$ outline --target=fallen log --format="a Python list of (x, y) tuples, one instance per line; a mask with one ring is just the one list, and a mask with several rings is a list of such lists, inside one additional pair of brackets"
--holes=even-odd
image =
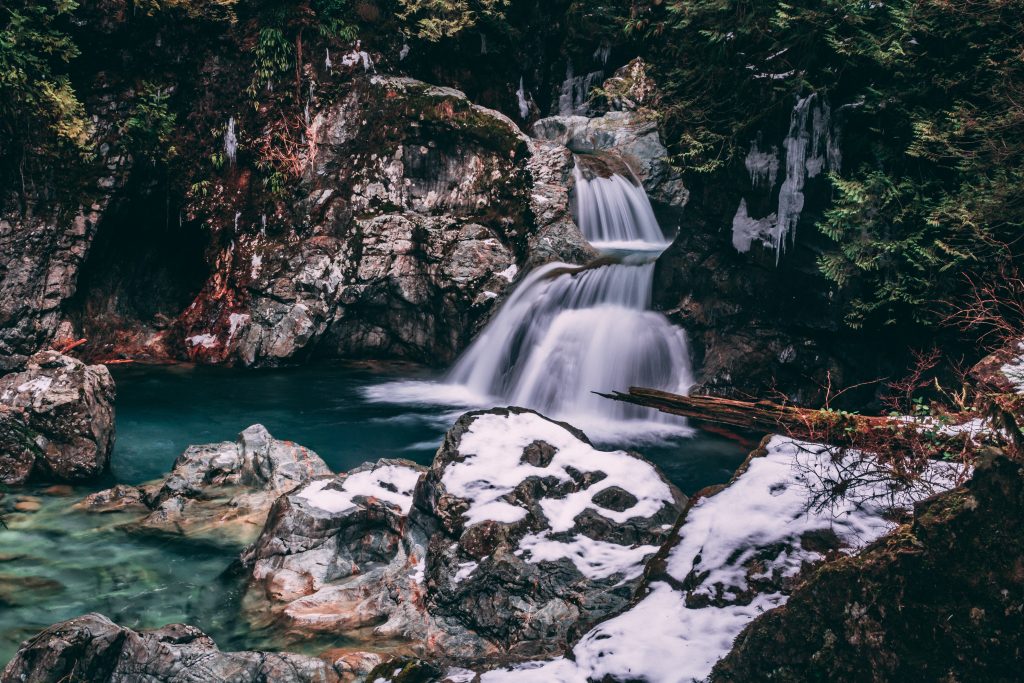
[(801, 408), (796, 406), (776, 403), (767, 400), (747, 401), (704, 395), (685, 396), (648, 388), (631, 387), (628, 392), (597, 393), (606, 398), (655, 409), (665, 413), (757, 432), (776, 432), (807, 440), (819, 440), (825, 438), (832, 443), (851, 443), (856, 434), (875, 428), (891, 428), (895, 422), (889, 417), (866, 416), (842, 411)]

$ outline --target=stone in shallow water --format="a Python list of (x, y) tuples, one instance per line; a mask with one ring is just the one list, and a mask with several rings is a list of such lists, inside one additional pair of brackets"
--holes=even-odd
[(647, 561), (665, 540), (686, 499), (649, 463), (633, 453), (596, 451), (580, 431), (527, 410), (511, 408), (469, 413), (454, 424), (428, 471), (409, 462), (382, 460), (329, 480), (317, 480), (279, 499), (260, 538), (242, 557), (251, 574), (244, 608), (255, 626), (274, 624), (291, 632), (344, 632), (352, 637), (387, 638), (403, 644), (408, 653), (445, 662), (500, 662), (562, 651), (581, 630), (628, 604)]
[(147, 515), (131, 527), (136, 530), (183, 537), (222, 545), (243, 546), (257, 537), (275, 500), (281, 495), (314, 478), (329, 475), (331, 471), (315, 452), (291, 442), (274, 439), (263, 425), (253, 425), (242, 432), (237, 441), (189, 447), (176, 461), (171, 473), (161, 482), (139, 487), (118, 486), (89, 496), (79, 504), (82, 509), (100, 512), (119, 510), (149, 511)]
[(119, 683), (131, 681), (149, 681), (153, 683), (203, 683), (211, 681), (298, 683), (331, 683), (342, 680), (329, 664), (317, 658), (288, 653), (250, 652), (221, 652), (210, 638), (197, 628), (181, 624), (174, 624), (150, 631), (137, 632), (117, 625), (100, 614), (90, 614), (50, 626), (25, 644), (0, 675), (0, 680), (33, 683), (64, 681), (88, 681), (92, 683)]
[(42, 351), (29, 358), (25, 370), (0, 377), (0, 484), (23, 484), (31, 477), (70, 481), (87, 479), (99, 475), (107, 468), (114, 437), (114, 383), (107, 368), (101, 365), (88, 366), (78, 360), (53, 351)]

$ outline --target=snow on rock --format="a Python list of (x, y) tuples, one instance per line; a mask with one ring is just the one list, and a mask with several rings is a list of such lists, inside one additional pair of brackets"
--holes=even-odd
[(498, 275), (506, 280), (511, 283), (515, 278), (518, 273), (518, 266), (514, 263), (504, 270), (498, 273)]
[[(654, 467), (625, 452), (600, 452), (563, 426), (532, 412), (480, 415), (462, 437), (458, 452), (465, 460), (449, 463), (441, 480), (449, 494), (466, 499), (468, 507), (464, 514), (467, 526), (489, 520), (511, 524), (528, 516), (527, 505), (508, 502), (507, 497), (529, 477), (552, 478), (564, 483), (573, 482), (572, 472), (591, 472), (598, 469), (608, 476), (587, 488), (569, 493), (563, 497), (540, 499), (540, 506), (552, 532), (563, 532), (572, 528), (576, 518), (590, 507), (615, 522), (622, 523), (634, 517), (649, 517), (674, 500), (670, 488)], [(593, 500), (602, 490), (622, 486), (635, 498), (635, 503), (620, 511), (602, 507)], [(555, 450), (550, 459), (524, 460), (524, 450), (540, 441)]]
[(413, 608), (423, 587), (425, 547), (415, 541), (404, 543), (403, 532), (423, 467), (407, 460), (381, 459), (328, 479), (318, 479), (280, 498), (271, 511), (259, 539), (243, 553), (242, 560), (251, 570), (250, 583), (242, 606), (254, 626), (277, 622), (290, 629), (311, 632), (352, 629), (381, 623), (391, 611), (398, 611), (402, 602)]
[(186, 338), (186, 343), (191, 347), (214, 348), (218, 343), (217, 337), (212, 334), (206, 333), (207, 334), (195, 335)]
[(543, 662), (532, 662), (482, 674), (482, 683), (498, 683), (543, 680), (559, 683), (580, 683), (593, 680), (646, 681), (650, 683), (681, 683), (703, 680), (743, 628), (759, 614), (784, 604), (797, 574), (809, 563), (821, 561), (826, 551), (854, 552), (893, 529), (892, 510), (909, 508), (913, 502), (956, 485), (961, 471), (954, 465), (934, 462), (920, 486), (891, 492), (868, 479), (853, 485), (845, 498), (823, 506), (811, 505), (823, 482), (838, 479), (840, 471), (871, 471), (872, 459), (850, 453), (834, 461), (828, 447), (774, 435), (729, 486), (692, 504), (663, 562), (653, 567), (643, 596), (632, 608), (592, 628), (573, 648), (569, 657)]
[[(1001, 366), (1000, 370), (1007, 380), (1012, 386), (1016, 393), (1024, 393), (1024, 353), (1013, 357), (1009, 362)], [(1018, 343), (1018, 349), (1024, 352), (1024, 343)]]
[(331, 513), (346, 512), (358, 507), (357, 498), (374, 498), (394, 505), (400, 509), (403, 514), (407, 514), (412, 504), (412, 494), (421, 472), (419, 469), (403, 464), (387, 464), (383, 461), (376, 466), (359, 471), (354, 471), (335, 480), (318, 480), (311, 483), (303, 489), (294, 494), (315, 507)]
[(449, 431), (429, 470), (403, 461), (380, 461), (329, 480), (317, 480), (282, 498), (271, 513), (260, 539), (242, 557), (252, 576), (242, 607), (255, 627), (275, 625), (294, 633), (362, 630), (367, 636), (391, 638), (405, 643), (417, 656), (475, 665), (555, 655), (565, 651), (574, 635), (627, 605), (639, 585), (645, 562), (667, 541), (685, 500), (650, 463), (630, 453), (597, 451), (578, 430), (523, 409), (511, 408), (465, 414)]

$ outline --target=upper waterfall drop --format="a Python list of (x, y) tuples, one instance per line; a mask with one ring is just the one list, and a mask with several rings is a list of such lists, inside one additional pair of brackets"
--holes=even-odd
[(578, 158), (574, 170), (577, 224), (585, 238), (598, 249), (604, 249), (649, 251), (653, 248), (661, 250), (667, 246), (666, 240), (655, 216), (653, 208), (642, 186), (636, 181), (619, 173), (600, 174), (586, 170)]

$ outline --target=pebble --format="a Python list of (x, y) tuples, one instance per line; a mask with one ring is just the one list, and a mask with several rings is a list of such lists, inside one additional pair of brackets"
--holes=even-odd
[(74, 490), (71, 486), (63, 484), (58, 484), (47, 487), (40, 492), (47, 495), (66, 497), (74, 494)]

